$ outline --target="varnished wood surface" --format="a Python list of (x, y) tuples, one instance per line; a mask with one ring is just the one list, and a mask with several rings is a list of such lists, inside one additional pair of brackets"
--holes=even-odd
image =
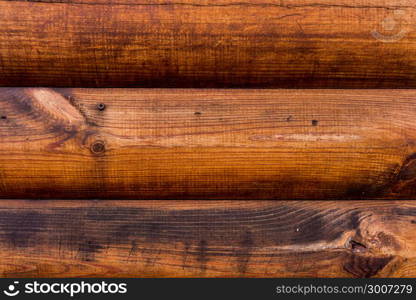
[(342, 277), (416, 277), (416, 202), (411, 201), (167, 201), (46, 201), (2, 200), (0, 204), (0, 277), (7, 277)]
[(415, 194), (416, 90), (243, 90), (133, 89), (61, 89), (39, 88), (2, 88), (0, 92), (0, 198), (69, 198), (154, 199), (322, 199), (390, 199), (413, 198)]
[(7, 86), (113, 87), (277, 87), (300, 88), (312, 87), (323, 88), (416, 88), (416, 56), (415, 5), (413, 0), (246, 0), (60, 0), (12, 1), (0, 0), (0, 85)]

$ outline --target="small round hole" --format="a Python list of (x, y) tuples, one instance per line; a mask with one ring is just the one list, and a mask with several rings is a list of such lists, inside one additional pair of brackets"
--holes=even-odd
[(106, 107), (104, 103), (99, 103), (97, 106), (98, 110), (102, 111), (105, 110)]
[(105, 150), (105, 145), (103, 141), (98, 141), (94, 142), (91, 146), (91, 148), (90, 148), (92, 153), (99, 154), (104, 152)]

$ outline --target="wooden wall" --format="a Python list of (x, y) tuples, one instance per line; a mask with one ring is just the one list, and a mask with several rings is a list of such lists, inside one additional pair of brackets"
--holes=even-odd
[(230, 90), (146, 89), (62, 89), (40, 88), (2, 88), (0, 92), (0, 194), (2, 198), (29, 198), (174, 199), (342, 199), (409, 198), (415, 195), (416, 106), (414, 90)]
[(416, 246), (414, 236), (416, 221), (416, 203), (412, 201), (148, 201), (44, 201), (2, 200), (0, 204), (0, 276), (5, 277), (414, 277), (416, 273)]
[(0, 0), (0, 85), (5, 86), (114, 87), (228, 87), (347, 88), (416, 88), (416, 56), (415, 9), (413, 0), (250, 0), (246, 1), (234, 0), (52, 0), (16, 1)]
[(24, 1), (0, 0), (0, 277), (416, 277), (416, 201), (416, 94), (416, 7), (413, 0), (34, 0)]

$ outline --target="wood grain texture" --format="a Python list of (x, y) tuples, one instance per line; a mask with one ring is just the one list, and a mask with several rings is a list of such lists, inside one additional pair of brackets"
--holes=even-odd
[(261, 90), (107, 89), (2, 88), (0, 92), (0, 198), (65, 198), (158, 199), (341, 199), (410, 198), (415, 196), (416, 159), (416, 90)]
[(416, 201), (203, 201), (46, 201), (2, 200), (0, 204), (0, 277), (294, 277), (415, 277), (416, 273)]
[(0, 85), (7, 86), (111, 87), (275, 87), (300, 88), (312, 87), (325, 88), (416, 88), (416, 7), (413, 0), (247, 0), (63, 0), (9, 1), (0, 0)]

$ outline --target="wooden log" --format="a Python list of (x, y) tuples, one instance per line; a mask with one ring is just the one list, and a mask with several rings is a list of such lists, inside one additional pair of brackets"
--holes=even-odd
[(416, 160), (416, 90), (225, 90), (153, 89), (64, 89), (36, 88), (1, 88), (0, 94), (0, 198), (63, 198), (194, 199), (337, 199), (411, 198), (415, 196)]
[(263, 0), (46, 0), (13, 1), (0, 0), (0, 85), (7, 86), (113, 87), (279, 87), (302, 88), (310, 87), (349, 88), (416, 88), (416, 14), (413, 0), (287, 0), (283, 1)]
[(416, 227), (416, 201), (203, 201), (43, 201), (5, 200), (0, 202), (0, 277), (294, 277), (416, 277), (416, 243), (414, 238)]

